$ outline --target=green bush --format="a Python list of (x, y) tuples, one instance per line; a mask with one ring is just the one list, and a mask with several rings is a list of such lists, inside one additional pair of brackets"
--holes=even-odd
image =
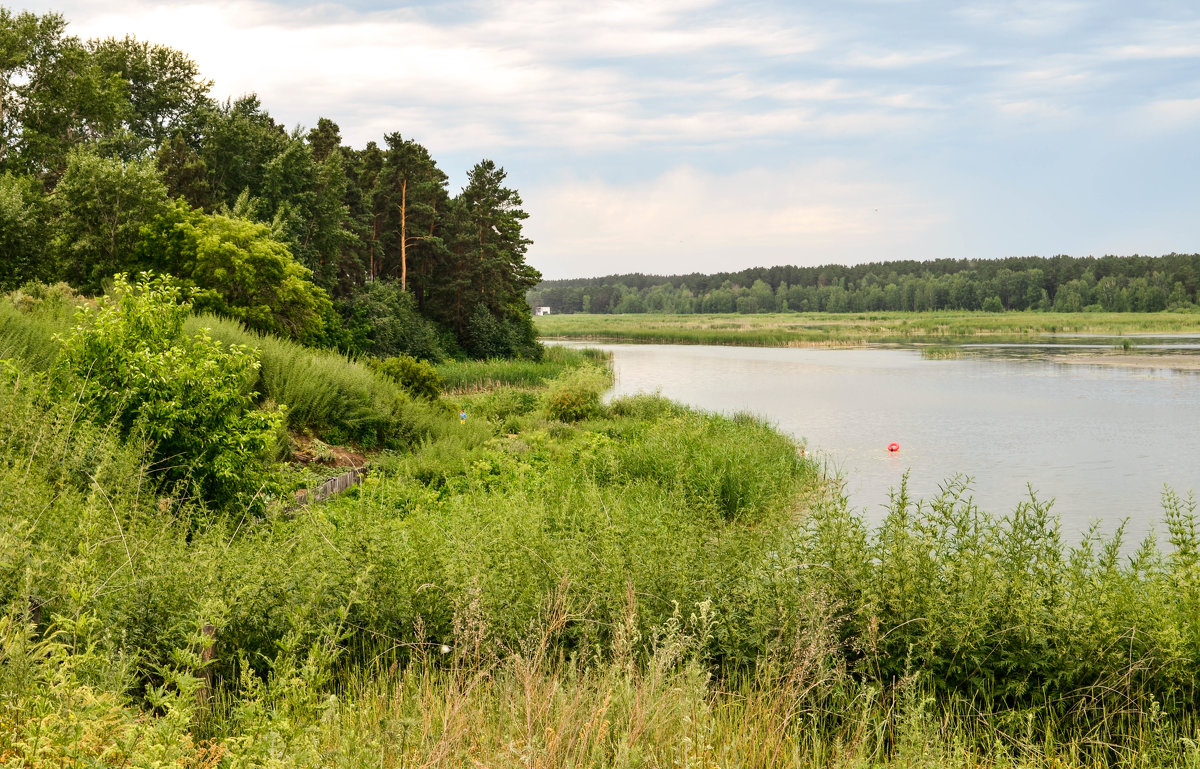
[(169, 210), (143, 229), (138, 249), (141, 262), (158, 271), (175, 275), (191, 290), (194, 309), (236, 318), (255, 330), (306, 341), (318, 339), (324, 333), (325, 318), (332, 313), (332, 304), (325, 291), (311, 282), (311, 271), (299, 263), (265, 224), (219, 214), (207, 215), (178, 199)]
[(162, 279), (144, 277), (133, 285), (121, 274), (95, 310), (80, 308), (77, 324), (65, 341), (55, 388), (62, 397), (79, 397), (89, 417), (101, 424), (116, 424), (123, 435), (140, 437), (150, 441), (155, 471), (168, 483), (188, 486), (202, 499), (220, 505), (249, 500), (261, 482), (261, 470), (272, 455), (282, 411), (267, 412), (253, 409), (255, 393), (250, 389), (258, 376), (258, 357), (247, 347), (223, 345), (202, 332), (188, 338), (181, 336), (189, 305), (179, 303), (180, 290)]
[(191, 331), (205, 329), (214, 337), (230, 345), (242, 345), (256, 350), (262, 363), (255, 386), (263, 400), (287, 406), (286, 423), (290, 430), (308, 430), (322, 435), (329, 443), (353, 442), (369, 448), (402, 448), (414, 445), (445, 428), (445, 414), (422, 400), (415, 400), (386, 379), (337, 352), (313, 349), (293, 341), (247, 331), (237, 322), (209, 315), (191, 317), (184, 326)]
[(539, 408), (540, 394), (536, 391), (511, 387), (497, 387), (471, 400), (468, 410), (474, 416), (503, 422), (513, 417), (526, 416)]
[(376, 280), (359, 286), (350, 297), (337, 302), (337, 307), (344, 320), (344, 329), (348, 339), (348, 352), (352, 354), (368, 354), (383, 359), (404, 354), (436, 363), (444, 359), (446, 354), (441, 338), (444, 333), (435, 323), (421, 316), (412, 294), (401, 290), (395, 281)]
[(371, 370), (395, 382), (411, 395), (435, 401), (442, 392), (443, 383), (435, 367), (429, 363), (404, 354), (400, 354), (386, 359), (368, 358), (364, 361)]
[(601, 397), (611, 384), (611, 379), (607, 372), (589, 364), (563, 374), (549, 382), (545, 396), (545, 413), (548, 418), (564, 422), (573, 422), (602, 415)]

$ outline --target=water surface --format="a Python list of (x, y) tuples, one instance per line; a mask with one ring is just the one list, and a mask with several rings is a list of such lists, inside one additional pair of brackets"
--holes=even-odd
[[(808, 451), (845, 479), (852, 505), (878, 521), (890, 494), (908, 472), (910, 492), (929, 497), (954, 474), (968, 475), (976, 502), (991, 513), (1007, 513), (1033, 489), (1062, 518), (1064, 534), (1074, 538), (1097, 519), (1108, 532), (1123, 518), (1131, 518), (1127, 531), (1139, 539), (1161, 515), (1160, 497), (1165, 485), (1183, 493), (1200, 487), (1200, 377), (1194, 372), (1157, 368), (1128, 368), (1057, 363), (1032, 357), (1019, 358), (970, 356), (949, 360), (927, 360), (915, 349), (859, 349), (845, 350), (656, 345), (593, 345), (613, 353), (616, 378), (614, 395), (659, 391), (669, 398), (704, 409), (722, 412), (751, 411), (805, 442)], [(888, 453), (890, 442), (900, 443), (900, 452)]]

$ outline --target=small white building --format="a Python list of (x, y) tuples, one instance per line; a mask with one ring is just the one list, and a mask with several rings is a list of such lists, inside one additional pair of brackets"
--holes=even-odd
[(535, 316), (540, 316), (547, 315), (551, 314), (551, 308), (548, 306), (540, 306), (536, 307), (534, 312)]

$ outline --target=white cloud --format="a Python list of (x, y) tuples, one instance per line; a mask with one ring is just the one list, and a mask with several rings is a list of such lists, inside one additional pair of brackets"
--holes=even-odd
[(786, 263), (806, 264), (921, 257), (946, 223), (937, 205), (909, 186), (871, 179), (868, 170), (846, 163), (827, 161), (784, 168), (756, 168), (724, 176), (679, 166), (643, 184), (620, 186), (599, 181), (571, 181), (526, 192), (526, 203), (538, 213), (529, 222), (528, 230), (535, 243), (529, 260), (550, 278), (641, 271), (668, 273), (738, 269), (754, 265)]
[(1017, 35), (1043, 37), (1061, 35), (1076, 27), (1088, 17), (1095, 8), (1094, 3), (1061, 0), (988, 0), (963, 5), (954, 12), (956, 16), (975, 26), (1006, 31)]
[[(618, 149), (641, 143), (720, 143), (767, 137), (822, 137), (903, 129), (915, 104), (910, 93), (848, 85), (835, 79), (751, 75), (755, 68), (781, 62), (795, 70), (788, 57), (809, 53), (823, 45), (823, 32), (762, 16), (731, 17), (705, 2), (567, 4), (541, 1), (479, 6), (480, 13), (453, 24), (437, 24), (411, 10), (353, 14), (329, 5), (291, 11), (261, 0), (213, 0), (173, 5), (138, 1), (115, 10), (80, 8), (72, 30), (84, 36), (120, 35), (132, 30), (139, 38), (176, 47), (194, 57), (219, 98), (256, 91), (269, 111), (287, 124), (313, 124), (320, 115), (340, 121), (346, 139), (359, 146), (395, 128), (431, 144), (434, 152), (526, 146), (597, 150)], [(694, 63), (686, 75), (661, 64), (666, 61)]]

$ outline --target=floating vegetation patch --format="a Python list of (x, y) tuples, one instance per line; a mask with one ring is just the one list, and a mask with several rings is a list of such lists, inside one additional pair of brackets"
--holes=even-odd
[(921, 348), (922, 358), (929, 360), (950, 360), (962, 358), (962, 348), (954, 346), (930, 346)]

